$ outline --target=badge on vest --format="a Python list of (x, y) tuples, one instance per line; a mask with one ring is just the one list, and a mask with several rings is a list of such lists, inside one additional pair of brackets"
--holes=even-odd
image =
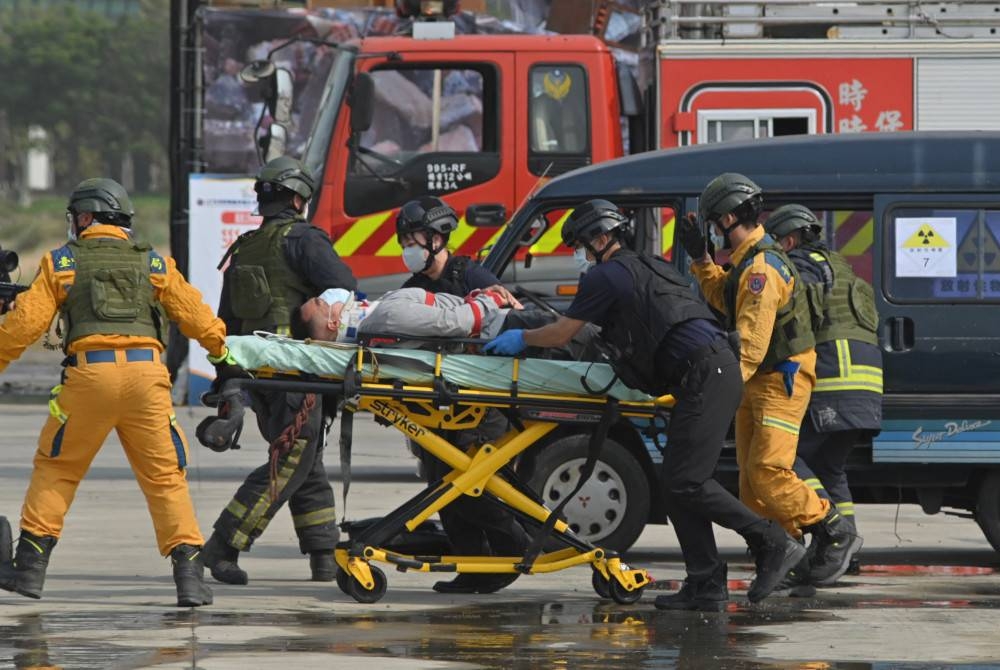
[(762, 293), (766, 283), (766, 275), (763, 273), (750, 273), (748, 276), (747, 285), (748, 289), (751, 294), (758, 295)]

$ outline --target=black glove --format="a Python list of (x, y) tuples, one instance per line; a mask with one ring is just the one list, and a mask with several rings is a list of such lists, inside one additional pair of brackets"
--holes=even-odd
[(248, 379), (253, 379), (253, 376), (239, 364), (224, 361), (224, 362), (215, 365), (216, 377), (211, 386), (212, 393), (218, 393), (224, 383), (229, 380), (237, 378)]
[(679, 223), (678, 236), (681, 244), (690, 258), (696, 261), (700, 260), (704, 257), (707, 247), (704, 229), (694, 212), (689, 212)]

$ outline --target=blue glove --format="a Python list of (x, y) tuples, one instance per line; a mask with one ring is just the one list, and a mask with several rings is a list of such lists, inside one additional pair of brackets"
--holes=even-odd
[(785, 389), (788, 396), (792, 398), (794, 385), (794, 378), (800, 367), (800, 363), (788, 360), (785, 360), (774, 366), (774, 370), (782, 373)]
[(508, 356), (514, 356), (522, 352), (527, 346), (524, 339), (523, 330), (519, 329), (512, 329), (504, 332), (484, 346), (484, 352)]

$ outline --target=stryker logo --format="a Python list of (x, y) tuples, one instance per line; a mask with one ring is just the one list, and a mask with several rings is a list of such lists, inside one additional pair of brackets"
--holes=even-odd
[(976, 430), (991, 424), (993, 422), (989, 420), (968, 421), (964, 420), (960, 423), (956, 422), (949, 422), (944, 425), (945, 431), (924, 432), (923, 427), (918, 427), (913, 433), (912, 438), (916, 444), (916, 449), (925, 449), (936, 443), (948, 438), (967, 432)]
[(418, 425), (412, 422), (403, 414), (381, 400), (374, 400), (371, 406), (373, 410), (398, 428), (403, 432), (415, 438), (420, 437), (426, 434), (426, 430)]

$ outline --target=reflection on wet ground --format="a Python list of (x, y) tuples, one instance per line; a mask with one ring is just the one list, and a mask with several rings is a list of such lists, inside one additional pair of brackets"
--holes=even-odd
[[(857, 608), (975, 608), (994, 618), (1000, 602), (988, 599), (948, 600), (869, 600), (838, 595), (824, 600), (773, 598), (754, 608), (736, 601), (726, 613), (710, 614), (656, 611), (648, 601), (631, 607), (586, 598), (561, 602), (501, 602), (419, 612), (364, 613), (305, 611), (258, 614), (205, 610), (129, 612), (94, 610), (76, 614), (62, 612), (0, 619), (0, 666), (12, 656), (14, 668), (135, 668), (175, 663), (195, 668), (200, 660), (233, 652), (292, 652), (280, 662), (294, 665), (295, 654), (305, 652), (463, 662), (489, 668), (631, 668), (802, 670), (909, 670), (944, 667), (939, 663), (827, 662), (820, 659), (770, 663), (757, 659), (758, 649), (779, 637), (766, 632), (769, 626), (843, 621)], [(1000, 668), (999, 662), (964, 666), (977, 669)]]

